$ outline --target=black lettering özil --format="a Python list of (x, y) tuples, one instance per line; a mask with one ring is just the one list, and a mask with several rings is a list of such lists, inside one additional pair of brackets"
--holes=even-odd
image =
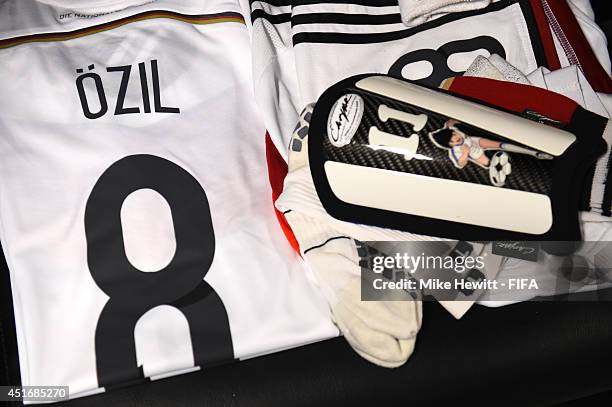
[[(82, 75), (83, 69), (80, 68), (75, 71), (82, 74), (76, 80), (77, 88), (83, 112), (88, 119), (96, 119), (102, 117), (107, 113), (108, 107), (104, 88), (101, 77), (96, 73), (90, 72)], [(121, 81), (119, 87), (114, 113), (115, 115), (132, 114), (141, 113), (140, 107), (125, 107), (124, 105), (129, 84), (132, 67), (131, 65), (123, 65), (121, 66), (113, 66), (105, 68), (107, 72), (122, 72)], [(153, 59), (150, 63), (151, 67), (151, 77), (153, 92), (154, 111), (157, 113), (171, 113), (176, 114), (180, 113), (180, 109), (176, 107), (163, 106), (160, 83), (159, 70), (157, 60)], [(139, 62), (138, 69), (142, 99), (142, 104), (144, 113), (151, 113), (151, 104), (148, 86), (148, 81), (145, 62)], [(83, 83), (86, 78), (93, 79), (100, 103), (100, 110), (97, 112), (91, 112)], [(90, 71), (94, 69), (93, 64), (88, 67)]]

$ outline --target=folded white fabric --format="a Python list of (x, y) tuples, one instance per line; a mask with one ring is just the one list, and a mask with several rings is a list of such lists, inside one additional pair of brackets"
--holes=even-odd
[(499, 80), (503, 81), (507, 79), (504, 76), (486, 57), (479, 55), (464, 73), (463, 76), (470, 77), (477, 77)]
[(463, 76), (477, 77), (486, 78), (519, 83), (526, 84), (530, 84), (530, 82), (526, 76), (519, 70), (497, 54), (493, 54), (488, 58), (482, 56), (478, 56), (466, 71)]
[(403, 23), (409, 27), (413, 27), (450, 13), (481, 9), (489, 5), (492, 0), (399, 0), (400, 11)]
[(556, 92), (570, 98), (586, 109), (605, 117), (610, 117), (610, 114), (602, 102), (601, 96), (594, 91), (581, 70), (575, 65), (551, 72), (551, 71), (544, 67), (540, 67), (526, 76), (529, 82), (535, 86)]

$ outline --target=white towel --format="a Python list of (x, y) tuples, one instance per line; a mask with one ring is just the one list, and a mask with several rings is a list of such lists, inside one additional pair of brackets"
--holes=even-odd
[(523, 73), (500, 56), (496, 54), (492, 54), (488, 59), (483, 56), (478, 56), (466, 71), (463, 76), (480, 77), (525, 84), (531, 84), (527, 77)]
[(475, 10), (483, 8), (490, 4), (492, 0), (399, 0), (400, 11), (403, 23), (409, 27), (413, 27), (450, 13)]

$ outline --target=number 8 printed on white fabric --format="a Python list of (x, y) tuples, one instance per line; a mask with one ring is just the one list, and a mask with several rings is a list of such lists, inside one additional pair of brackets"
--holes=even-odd
[[(232, 360), (234, 356), (228, 317), (221, 299), (208, 283), (203, 280), (212, 263), (215, 250), (215, 239), (210, 210), (206, 194), (196, 179), (181, 167), (165, 159), (151, 155), (132, 155), (121, 159), (110, 166), (97, 181), (88, 199), (85, 212), (85, 228), (87, 243), (87, 259), (90, 272), (97, 285), (110, 297), (98, 320), (95, 336), (96, 362), (99, 386), (104, 388), (144, 378), (142, 367), (137, 365), (134, 331), (138, 319), (152, 308), (161, 305), (174, 306), (184, 314), (189, 324), (195, 365), (204, 365)], [(142, 272), (130, 263), (125, 251), (120, 213), (124, 201), (133, 192), (145, 188), (153, 189), (164, 197), (171, 208), (176, 238), (176, 252), (169, 264), (163, 269), (153, 273)]]

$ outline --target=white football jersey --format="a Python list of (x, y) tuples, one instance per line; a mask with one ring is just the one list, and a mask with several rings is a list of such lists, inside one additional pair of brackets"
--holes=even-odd
[(413, 28), (407, 28), (402, 22), (397, 0), (368, 0), (332, 2), (311, 1), (262, 1), (250, 1), (253, 32), (254, 77), (256, 93), (266, 126), (276, 147), (286, 159), (289, 139), (301, 109), (309, 103), (315, 102), (323, 91), (333, 84), (349, 76), (365, 73), (384, 73), (413, 80), (425, 85), (437, 87), (444, 79), (462, 74), (478, 55), (488, 56), (495, 53), (526, 74), (541, 66), (554, 70), (570, 64), (580, 64), (590, 82), (602, 82), (603, 86), (594, 85), (595, 90), (612, 92), (609, 86), (610, 63), (603, 34), (592, 19), (592, 9), (581, 0), (574, 0), (571, 9), (566, 0), (496, 0), (483, 9), (449, 14)]
[(306, 270), (286, 242), (274, 216), (265, 163), (264, 128), (254, 104), (249, 37), (237, 0), (197, 1), (171, 0), (109, 1), (47, 1), (0, 1), (0, 239), (10, 274), (22, 385), (69, 385), (72, 398), (147, 378), (155, 379), (203, 366), (246, 358), (338, 335), (324, 301)]

